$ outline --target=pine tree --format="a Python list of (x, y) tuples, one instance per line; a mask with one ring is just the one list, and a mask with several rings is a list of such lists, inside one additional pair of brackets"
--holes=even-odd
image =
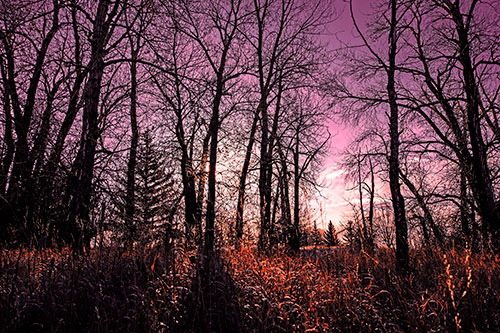
[[(137, 161), (135, 173), (135, 186), (134, 215), (132, 219), (127, 219), (125, 215), (126, 197), (125, 190), (121, 190), (114, 208), (115, 213), (121, 222), (119, 228), (124, 243), (145, 245), (155, 243), (160, 240), (164, 240), (168, 242), (174, 233), (173, 219), (178, 202), (173, 185), (173, 172), (167, 170), (165, 158), (153, 138), (153, 132), (147, 128), (140, 136), (140, 141), (137, 150)], [(121, 187), (125, 188), (125, 180), (119, 180)]]
[(173, 229), (171, 212), (174, 208), (173, 200), (173, 191), (172, 172), (166, 171), (166, 163), (157, 145), (154, 143), (151, 131), (147, 130), (142, 136), (141, 142), (138, 153), (138, 160), (137, 167), (136, 212), (135, 227), (131, 228), (136, 234), (134, 238), (142, 243), (151, 243), (161, 237), (161, 232), (170, 234)]
[(339, 242), (335, 228), (332, 222), (330, 221), (329, 220), (328, 228), (325, 233), (324, 240), (325, 245), (330, 246), (338, 246), (339, 244)]

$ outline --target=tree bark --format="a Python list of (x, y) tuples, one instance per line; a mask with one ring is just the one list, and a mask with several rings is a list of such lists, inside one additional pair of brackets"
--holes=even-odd
[[(0, 193), (4, 198), (6, 192), (8, 180), (8, 175), (13, 158), (14, 153), (15, 149), (15, 144), (12, 131), (13, 131), (10, 99), (7, 85), (6, 80), (6, 75), (3, 63), (3, 61), (0, 61), (1, 70), (3, 82), (3, 108), (5, 120), (4, 131), (4, 141), (6, 146), (6, 150), (4, 156), (2, 160), (1, 176), (0, 181)], [(0, 206), (1, 208), (6, 202), (2, 202)], [(8, 221), (3, 220), (2, 225)]]
[[(474, 68), (471, 60), (470, 49), (469, 31), (470, 27), (468, 22), (469, 18), (464, 21), (464, 17), (460, 10), (459, 2), (452, 3), (448, 0), (445, 0), (446, 7), (454, 22), (458, 37), (456, 41), (459, 51), (458, 59), (462, 65), (462, 69), (467, 106), (466, 110), (467, 118), (467, 122), (472, 154), (472, 168), (473, 174), (472, 181), (475, 188), (475, 199), (481, 215), (483, 219), (483, 232), (486, 238), (491, 237), (491, 241), (493, 246), (498, 249), (500, 246), (500, 212), (498, 207), (495, 203), (495, 198), (488, 164), (487, 153), (487, 148), (484, 142), (483, 137), (480, 120), (480, 109), (481, 99), (475, 76)], [(470, 11), (472, 14), (475, 5), (477, 1), (472, 3)]]
[(0, 62), (4, 88), (3, 93), (3, 108), (5, 120), (4, 131), (4, 140), (6, 148), (5, 154), (2, 159), (0, 181), (0, 228), (0, 246), (10, 241), (10, 232), (9, 227), (11, 211), (10, 210), (9, 203), (6, 199), (5, 196), (7, 188), (9, 172), (13, 158), (15, 149), (15, 143), (13, 137), (12, 119), (9, 94), (6, 82), (6, 75), (3, 64), (3, 58)]
[(460, 167), (460, 217), (461, 225), (463, 236), (465, 241), (470, 241), (471, 236), (470, 227), (470, 220), (469, 203), (467, 191), (467, 180), (464, 169)]
[(209, 160), (209, 153), (211, 136), (209, 131), (204, 138), (203, 142), (202, 151), (202, 156), (201, 158), (198, 176), (198, 191), (197, 196), (196, 217), (197, 239), (197, 243), (201, 244), (203, 235), (202, 230), (202, 218), (205, 196), (205, 192), (207, 183), (208, 173), (206, 170)]
[(225, 55), (224, 53), (217, 75), (217, 80), (216, 93), (214, 97), (212, 112), (212, 116), (209, 128), (210, 136), (210, 155), (208, 181), (208, 191), (207, 210), (205, 236), (205, 251), (210, 252), (214, 251), (215, 231), (215, 211), (216, 189), (216, 171), (217, 159), (218, 137), (218, 133), (220, 125), (219, 115), (224, 86), (223, 75), (225, 67)]
[(361, 160), (360, 153), (358, 153), (357, 158), (357, 162), (358, 184), (358, 192), (360, 204), (360, 208), (362, 224), (361, 237), (361, 245), (363, 250), (366, 250), (367, 244), (367, 233), (368, 233), (366, 220), (363, 202), (363, 184), (361, 174)]
[[(49, 47), (55, 35), (59, 28), (59, 14), (60, 6), (57, 0), (53, 0), (54, 9), (51, 28), (43, 40), (36, 57), (32, 75), (26, 95), (26, 102), (21, 116), (19, 111), (15, 121), (16, 135), (17, 138), (13, 165), (11, 172), (11, 183), (9, 187), (8, 195), (14, 205), (20, 205), (19, 209), (24, 209), (24, 203), (16, 201), (22, 201), (24, 187), (29, 180), (29, 172), (28, 167), (29, 151), (28, 138), (36, 99), (36, 95), (46, 56)], [(9, 79), (11, 82), (11, 95), (15, 90), (14, 60), (13, 56), (8, 58), (12, 63), (9, 67)], [(18, 98), (16, 92), (15, 96), (10, 96), (17, 100)], [(22, 211), (17, 212), (22, 214)]]
[(68, 211), (66, 221), (60, 226), (61, 237), (65, 242), (78, 250), (82, 249), (89, 244), (93, 228), (90, 224), (89, 216), (92, 193), (92, 184), (97, 141), (99, 136), (98, 110), (104, 67), (105, 46), (108, 40), (109, 29), (113, 18), (118, 10), (119, 2), (117, 0), (108, 16), (108, 10), (111, 0), (99, 0), (95, 17), (91, 41), (91, 57), (88, 72), (88, 78), (84, 88), (82, 99), (84, 104), (82, 132), (78, 152), (73, 164), (72, 173), (68, 181), (66, 197), (68, 204)]
[(138, 37), (136, 46), (130, 36), (131, 51), (130, 78), (131, 82), (130, 101), (130, 115), (131, 137), (129, 156), (127, 167), (127, 180), (126, 187), (125, 210), (125, 222), (129, 230), (129, 246), (133, 246), (136, 228), (134, 219), (135, 215), (135, 184), (137, 157), (137, 152), (139, 133), (137, 122), (137, 60), (140, 48), (140, 41)]
[(269, 155), (269, 124), (268, 109), (266, 97), (261, 97), (261, 101), (259, 102), (258, 111), (261, 115), (261, 143), (260, 156), (259, 179), (260, 219), (260, 225), (258, 245), (259, 250), (263, 251), (268, 249), (268, 237), (270, 216), (271, 194), (271, 189), (267, 186), (268, 174), (271, 168), (270, 166), (272, 162), (271, 158)]
[(397, 14), (397, 0), (391, 0), (391, 12), (389, 42), (389, 65), (387, 69), (387, 74), (388, 78), (387, 87), (390, 109), (389, 121), (390, 143), (389, 170), (389, 178), (393, 209), (396, 234), (396, 264), (398, 271), (403, 272), (409, 268), (409, 258), (408, 235), (404, 199), (401, 192), (399, 180), (400, 169), (399, 160), (399, 148), (400, 144), (399, 137), (399, 112), (397, 102), (397, 95), (395, 87), (396, 56), (397, 52), (397, 38), (396, 34)]
[(371, 158), (369, 157), (370, 174), (370, 178), (371, 182), (370, 188), (369, 211), (368, 221), (369, 225), (369, 233), (368, 244), (370, 248), (370, 250), (373, 248), (374, 244), (373, 224), (374, 214), (374, 210), (375, 188), (375, 181), (374, 170)]
[(10, 102), (14, 113), (14, 128), (16, 133), (15, 150), (11, 167), (8, 187), (5, 198), (6, 204), (2, 205), (0, 215), (4, 220), (17, 224), (15, 229), (19, 231), (19, 240), (26, 244), (30, 239), (30, 235), (33, 230), (29, 220), (25, 226), (29, 193), (32, 184), (31, 173), (29, 166), (30, 151), (28, 141), (38, 88), (48, 49), (56, 33), (59, 29), (59, 18), (60, 4), (57, 0), (53, 0), (52, 20), (49, 31), (44, 37), (39, 48), (36, 52), (35, 60), (32, 71), (33, 73), (29, 81), (25, 102), (22, 108), (16, 85), (15, 52), (11, 43), (10, 37), (0, 30), (0, 38), (4, 46), (7, 63), (6, 71), (2, 68), (5, 92), (8, 93)]
[(291, 248), (292, 244), (293, 230), (291, 208), (290, 202), (289, 187), (289, 174), (287, 162), (286, 157), (283, 151), (280, 140), (277, 144), (278, 152), (280, 157), (281, 169), (281, 177), (280, 181), (281, 191), (280, 189), (281, 197), (280, 199), (281, 203), (281, 212), (283, 223), (286, 229), (286, 240)]
[(255, 140), (255, 136), (257, 128), (259, 117), (259, 113), (255, 112), (250, 132), (250, 135), (246, 150), (245, 156), (239, 182), (237, 208), (235, 225), (236, 247), (239, 248), (242, 240), (243, 234), (243, 223), (244, 203), (245, 197), (246, 181), (249, 169), (253, 147)]
[(299, 161), (299, 137), (298, 126), (297, 128), (297, 132), (295, 136), (295, 143), (293, 153), (294, 179), (294, 216), (293, 221), (292, 234), (290, 246), (292, 251), (297, 252), (300, 250), (300, 203), (300, 178), (301, 180)]

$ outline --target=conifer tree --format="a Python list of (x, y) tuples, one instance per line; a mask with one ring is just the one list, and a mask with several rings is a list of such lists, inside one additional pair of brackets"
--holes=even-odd
[(174, 192), (173, 185), (173, 173), (168, 170), (164, 156), (158, 146), (154, 141), (152, 130), (148, 129), (140, 136), (140, 141), (137, 153), (137, 162), (135, 174), (136, 179), (134, 207), (134, 214), (133, 218), (125, 218), (125, 192), (121, 195), (118, 203), (116, 203), (116, 209), (120, 218), (124, 221), (123, 241), (131, 245), (135, 243), (143, 245), (150, 244), (165, 238), (171, 238), (174, 232), (173, 219), (178, 201)]
[(339, 245), (339, 241), (337, 235), (336, 230), (332, 222), (330, 221), (329, 220), (328, 228), (325, 233), (324, 238), (324, 242), (326, 246), (337, 246)]

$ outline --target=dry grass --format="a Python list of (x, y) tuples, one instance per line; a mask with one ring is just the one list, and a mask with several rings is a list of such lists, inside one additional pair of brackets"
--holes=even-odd
[(354, 254), (347, 251), (336, 251), (327, 255), (322, 254), (318, 257), (290, 256), (283, 253), (276, 253), (270, 256), (262, 256), (253, 251), (243, 250), (227, 256), (235, 280), (240, 288), (240, 304), (245, 310), (245, 326), (254, 331), (361, 331), (365, 332), (376, 331), (452, 331), (456, 330), (475, 331), (498, 331), (500, 316), (500, 262), (498, 256), (478, 255), (453, 251), (437, 252), (415, 251), (412, 258), (413, 270), (404, 278), (394, 273), (392, 254), (386, 251), (373, 256), (364, 253)]
[(500, 260), (498, 256), (474, 254), (464, 251), (413, 251), (412, 256), (412, 270), (405, 278), (395, 274), (393, 256), (389, 251), (380, 251), (374, 255), (351, 253), (346, 250), (322, 251), (317, 255), (310, 251), (305, 255), (291, 255), (278, 251), (270, 255), (262, 255), (253, 250), (225, 251), (217, 258), (201, 260), (192, 253), (168, 253), (159, 250), (137, 251), (130, 253), (109, 249), (77, 255), (67, 250), (25, 251), (0, 251), (0, 325), (3, 331), (190, 331), (302, 332), (371, 331), (497, 331), (500, 326)]
[(167, 324), (158, 321), (158, 309), (163, 310), (162, 317), (169, 318), (170, 322), (175, 322), (180, 314), (177, 302), (182, 290), (189, 287), (189, 275), (193, 265), (188, 261), (188, 255), (173, 257), (159, 251), (137, 252), (132, 253), (109, 249), (78, 255), (67, 250), (57, 251), (50, 250), (40, 251), (15, 250), (0, 252), (0, 325), (3, 331), (25, 332), (40, 331), (54, 332), (59, 331), (96, 331), (100, 332), (117, 331), (159, 331)]

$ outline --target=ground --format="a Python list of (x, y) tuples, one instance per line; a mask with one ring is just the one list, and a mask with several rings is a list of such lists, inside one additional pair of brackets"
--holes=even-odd
[(379, 249), (372, 254), (351, 252), (347, 249), (307, 249), (301, 254), (291, 254), (281, 251), (265, 255), (248, 248), (238, 250), (221, 250), (208, 257), (196, 253), (179, 250), (174, 253), (158, 249), (127, 251), (108, 248), (77, 254), (67, 250), (5, 250), (1, 252), (0, 277), (0, 324), (4, 331), (108, 331), (248, 332), (445, 331), (496, 331), (500, 324), (500, 258), (490, 254), (473, 254), (466, 250), (431, 251), (417, 250), (412, 251), (412, 269), (405, 275), (395, 274), (393, 252)]

